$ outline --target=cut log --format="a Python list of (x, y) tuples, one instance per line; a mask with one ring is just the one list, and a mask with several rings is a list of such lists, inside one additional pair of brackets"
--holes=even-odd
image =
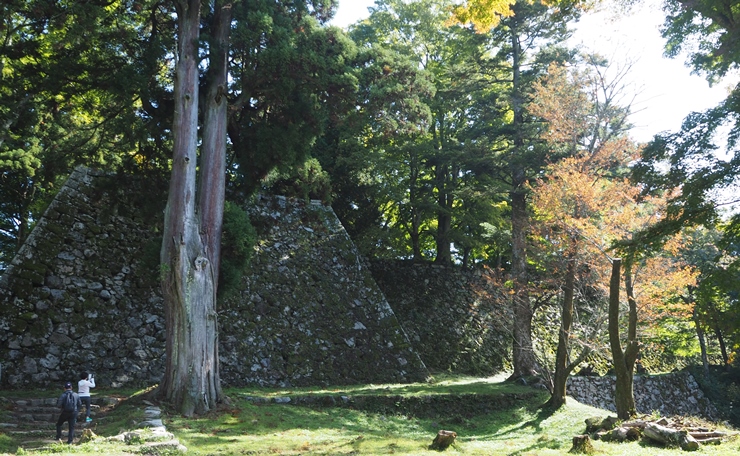
[(639, 440), (641, 434), (641, 430), (636, 427), (627, 428), (629, 427), (619, 427), (610, 431), (601, 431), (596, 434), (600, 440), (611, 442), (611, 441), (615, 442), (634, 441)]
[(719, 438), (726, 437), (728, 433), (716, 431), (712, 432), (697, 432), (689, 430), (689, 434), (697, 440), (701, 440), (711, 438)]
[(633, 421), (628, 421), (621, 424), (622, 427), (644, 429), (648, 423), (649, 422), (647, 422), (643, 420), (631, 420)]
[(453, 444), (457, 436), (456, 432), (452, 431), (440, 430), (434, 439), (432, 443), (429, 448), (436, 450), (443, 451)]
[(569, 453), (580, 454), (592, 454), (594, 451), (590, 438), (588, 434), (573, 436), (573, 445)]
[(655, 423), (649, 423), (645, 428), (643, 432), (644, 436), (653, 440), (672, 446), (677, 446), (686, 451), (693, 451), (699, 449), (699, 444), (687, 431), (669, 428)]
[(701, 444), (718, 444), (722, 443), (722, 438), (720, 437), (715, 437), (711, 438), (697, 439), (697, 441)]
[(610, 416), (605, 418), (597, 417), (587, 418), (585, 421), (587, 427), (586, 430), (587, 433), (592, 433), (601, 430), (612, 430), (615, 426), (618, 421), (619, 421), (617, 417)]

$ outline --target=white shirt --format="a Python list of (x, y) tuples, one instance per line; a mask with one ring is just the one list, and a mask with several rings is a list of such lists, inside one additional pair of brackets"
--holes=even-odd
[(90, 378), (89, 381), (85, 379), (79, 380), (78, 385), (78, 395), (81, 397), (85, 397), (90, 396), (90, 388), (94, 388), (95, 386), (94, 378)]

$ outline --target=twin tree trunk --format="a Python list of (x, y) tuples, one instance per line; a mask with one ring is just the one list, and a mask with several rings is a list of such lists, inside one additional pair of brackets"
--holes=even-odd
[(629, 307), (627, 344), (623, 352), (620, 339), (619, 328), (619, 319), (621, 259), (613, 259), (610, 286), (608, 324), (609, 338), (616, 378), (615, 403), (618, 418), (625, 420), (631, 418), (636, 414), (633, 387), (634, 368), (639, 349), (636, 332), (637, 322), (637, 310), (634, 296), (631, 272), (628, 265), (625, 275), (625, 285)]
[(200, 160), (200, 192), (196, 210), (196, 185), (199, 97), (198, 50), (201, 0), (183, 0), (175, 2), (177, 14), (178, 44), (174, 93), (175, 107), (173, 126), (173, 161), (161, 252), (162, 280), (166, 325), (166, 369), (160, 392), (185, 417), (204, 413), (212, 409), (222, 398), (218, 366), (218, 347), (216, 301), (224, 197), (226, 126), (226, 58), (231, 12), (220, 0), (216, 2), (210, 60), (208, 87), (206, 91), (202, 148)]

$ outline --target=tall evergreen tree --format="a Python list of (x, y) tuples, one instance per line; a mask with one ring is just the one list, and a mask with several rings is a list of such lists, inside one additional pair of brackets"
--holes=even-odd
[[(396, 92), (403, 97), (393, 104), (406, 109), (406, 113), (393, 109), (384, 115), (396, 121), (391, 130), (366, 145), (383, 151), (376, 163), (397, 164), (396, 169), (402, 171), (397, 177), (387, 176), (386, 182), (394, 187), (388, 204), (384, 206), (386, 223), (391, 238), (404, 239), (410, 254), (397, 250), (402, 256), (410, 256), (417, 260), (434, 258), (437, 263), (450, 264), (453, 260), (453, 245), (458, 248), (456, 260), (469, 257), (475, 243), (472, 239), (481, 233), (480, 225), (495, 216), (495, 191), (483, 185), (481, 150), (472, 146), (485, 134), (478, 119), (484, 99), (490, 102), (496, 79), (496, 67), (486, 55), (487, 37), (460, 26), (448, 26), (450, 1), (428, 0), (409, 2), (389, 0), (378, 2), (369, 19), (358, 24), (352, 30), (352, 36), (360, 44), (390, 55), (405, 56), (409, 63), (403, 68), (415, 68), (434, 84), (434, 92)], [(429, 117), (404, 117), (420, 103), (429, 111)], [(386, 81), (404, 73), (399, 66), (385, 65)], [(370, 83), (385, 84), (382, 79)], [(403, 58), (395, 57), (400, 64)]]
[(555, 6), (545, 2), (535, 1), (517, 3), (511, 7), (512, 14), (502, 19), (500, 24), (491, 31), (501, 45), (496, 53), (511, 66), (510, 78), (508, 82), (508, 107), (512, 120), (497, 131), (498, 143), (494, 150), (493, 165), (497, 170), (497, 176), (508, 186), (511, 224), (511, 275), (513, 286), (512, 304), (514, 313), (513, 351), (514, 378), (534, 374), (536, 370), (536, 362), (532, 346), (531, 327), (534, 309), (528, 292), (529, 276), (526, 245), (529, 221), (527, 197), (528, 185), (548, 162), (558, 159), (541, 143), (538, 123), (526, 112), (525, 107), (531, 98), (532, 84), (537, 76), (543, 73), (551, 61), (568, 61), (572, 53), (558, 46), (569, 36), (568, 23), (581, 13), (578, 9), (570, 5)]

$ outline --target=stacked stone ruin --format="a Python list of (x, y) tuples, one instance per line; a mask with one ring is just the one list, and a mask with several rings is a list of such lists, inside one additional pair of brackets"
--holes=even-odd
[[(509, 360), (511, 311), (483, 270), (469, 271), (422, 263), (365, 261), (329, 206), (279, 197), (257, 197), (244, 206), (262, 230), (239, 293), (219, 305), (220, 372), (225, 386), (301, 386), (424, 381), (433, 372), (451, 371), (485, 377), (502, 370)], [(61, 382), (75, 380), (80, 370), (95, 372), (99, 384), (112, 387), (153, 385), (160, 381), (164, 370), (165, 332), (162, 297), (159, 289), (158, 234), (164, 201), (129, 177), (117, 178), (81, 166), (72, 173), (0, 279), (0, 388), (59, 387)], [(636, 381), (640, 408), (671, 413), (673, 403), (696, 405), (674, 413), (707, 415), (713, 412), (692, 376), (680, 374)], [(569, 381), (569, 393), (582, 402), (608, 409), (613, 391), (609, 378), (581, 377)]]

